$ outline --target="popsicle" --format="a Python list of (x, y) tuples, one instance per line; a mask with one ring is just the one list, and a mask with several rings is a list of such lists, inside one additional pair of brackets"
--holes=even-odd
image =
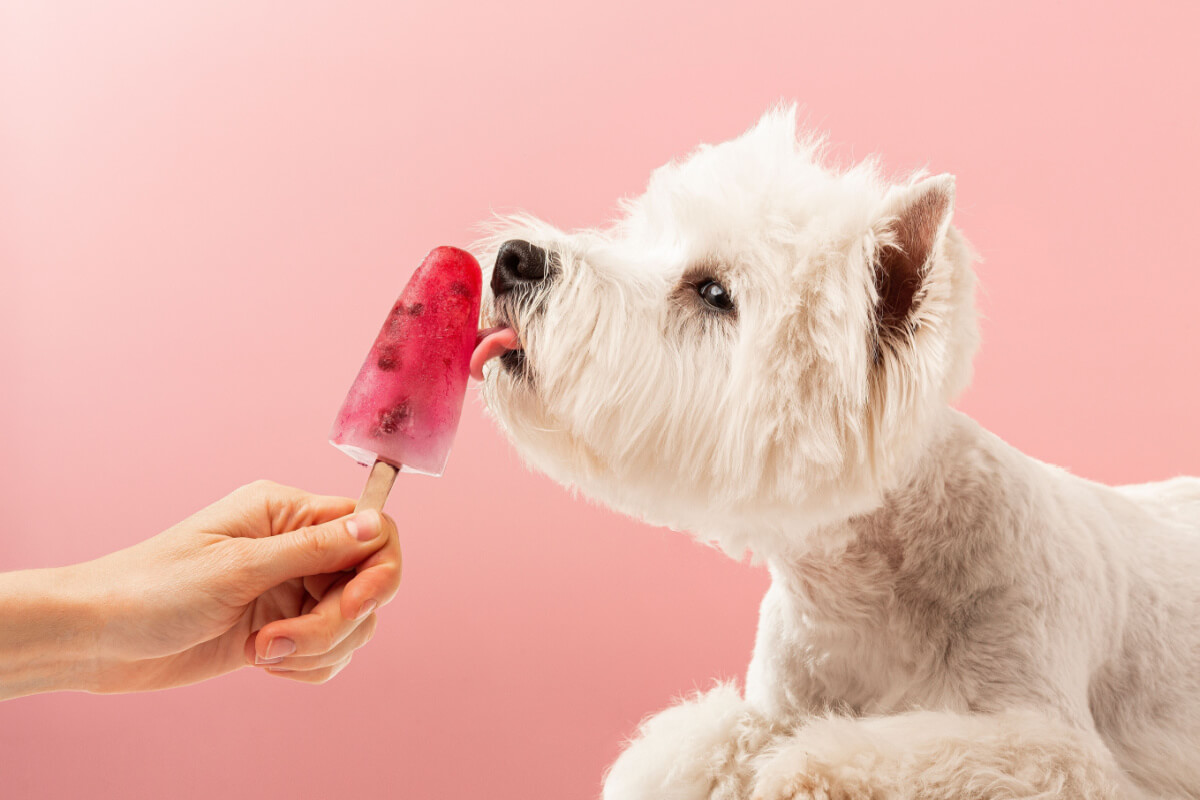
[(330, 436), (331, 443), (371, 470), (357, 509), (382, 508), (398, 471), (441, 475), (458, 425), (477, 331), (482, 279), (479, 265), (471, 254), (457, 248), (442, 246), (431, 251), (417, 269), (392, 308), (335, 419)]

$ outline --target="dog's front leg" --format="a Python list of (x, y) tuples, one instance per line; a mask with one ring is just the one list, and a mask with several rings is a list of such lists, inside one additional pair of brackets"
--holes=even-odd
[(807, 724), (760, 757), (753, 800), (1014, 800), (1018, 798), (1063, 798), (1069, 800), (1104, 800), (1137, 796), (1135, 790), (1125, 782), (1099, 737), (1030, 713), (1013, 712), (991, 715), (965, 715), (937, 712), (913, 712), (894, 716), (869, 718), (821, 718)]
[(735, 686), (726, 684), (660, 712), (643, 722), (635, 737), (610, 768), (604, 782), (603, 800), (745, 800), (752, 785), (754, 758), (783, 732), (750, 709)]

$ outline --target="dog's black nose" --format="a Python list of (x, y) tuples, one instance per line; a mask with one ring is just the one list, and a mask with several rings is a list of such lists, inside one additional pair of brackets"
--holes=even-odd
[(504, 294), (520, 284), (530, 284), (542, 281), (546, 276), (547, 254), (544, 249), (523, 240), (514, 239), (503, 243), (498, 252), (491, 282), (492, 292), (497, 296)]

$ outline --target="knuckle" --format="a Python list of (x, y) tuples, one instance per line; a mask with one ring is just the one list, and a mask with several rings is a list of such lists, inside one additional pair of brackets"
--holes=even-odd
[(304, 540), (303, 546), (313, 561), (323, 563), (333, 552), (335, 548), (334, 542), (327, 532), (317, 528), (308, 528), (303, 533)]
[(254, 540), (240, 537), (223, 541), (219, 551), (220, 556), (218, 568), (225, 574), (233, 573), (238, 574), (252, 568), (255, 564), (254, 553)]
[(265, 479), (258, 479), (242, 486), (238, 491), (250, 496), (264, 496), (269, 494), (279, 486), (272, 481)]
[(322, 626), (305, 637), (306, 641), (305, 652), (312, 655), (317, 655), (329, 652), (334, 646), (334, 639), (332, 631), (324, 626)]

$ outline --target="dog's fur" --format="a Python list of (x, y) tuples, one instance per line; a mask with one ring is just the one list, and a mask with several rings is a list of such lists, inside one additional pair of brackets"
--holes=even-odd
[[(842, 171), (823, 166), (820, 140), (796, 136), (795, 110), (781, 107), (742, 136), (656, 170), (644, 195), (625, 204), (623, 218), (607, 229), (566, 233), (528, 216), (504, 217), (477, 251), (489, 266), (502, 240), (525, 239), (553, 253), (546, 280), (485, 301), (484, 324), (511, 323), (525, 348), (525, 371), (494, 360), (485, 371), (484, 400), (530, 465), (626, 513), (681, 530), (766, 564), (772, 575), (743, 692), (726, 684), (651, 717), (608, 773), (603, 794), (608, 800), (840, 798), (1200, 797), (1200, 479), (1115, 488), (1095, 484), (1023, 455), (947, 405), (967, 383), (977, 339), (971, 248), (952, 224), (954, 180), (922, 175), (889, 186), (872, 160)], [(736, 301), (732, 312), (708, 307), (696, 289), (718, 280)]]

